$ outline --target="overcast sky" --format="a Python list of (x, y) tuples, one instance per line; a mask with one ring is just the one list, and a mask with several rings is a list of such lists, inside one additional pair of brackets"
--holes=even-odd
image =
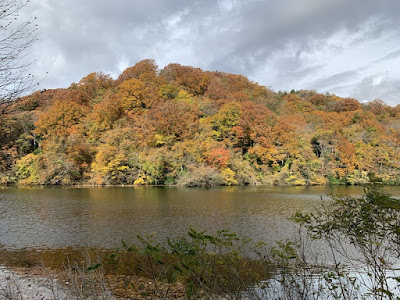
[(400, 104), (400, 0), (392, 0), (200, 0), (196, 1), (182, 0), (31, 0), (25, 13), (37, 17), (39, 28), (39, 39), (32, 50), (32, 56), (37, 59), (33, 71), (39, 75), (48, 74), (41, 84), (42, 88), (66, 87), (92, 72), (104, 72), (116, 77), (126, 68), (145, 58), (153, 58), (161, 68), (170, 63), (177, 63), (199, 67), (205, 70), (215, 70), (245, 75), (250, 79), (275, 90), (314, 89), (323, 93), (328, 92), (347, 97), (354, 97), (362, 101), (379, 98), (391, 105)]

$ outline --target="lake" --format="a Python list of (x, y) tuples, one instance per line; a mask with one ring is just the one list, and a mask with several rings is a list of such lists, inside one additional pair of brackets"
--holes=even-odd
[[(128, 242), (134, 241), (136, 234), (147, 235), (156, 233), (155, 238), (162, 242), (167, 237), (184, 236), (190, 227), (214, 233), (220, 229), (228, 229), (240, 236), (272, 243), (277, 240), (283, 240), (296, 234), (296, 226), (288, 218), (298, 211), (309, 211), (325, 202), (330, 200), (327, 194), (332, 193), (353, 196), (362, 195), (363, 191), (362, 187), (226, 187), (207, 189), (194, 189), (171, 187), (109, 187), (87, 188), (0, 188), (0, 266), (42, 266), (58, 268), (64, 268), (69, 261), (81, 261), (86, 252), (96, 256), (102, 251), (101, 257), (106, 257), (120, 247), (122, 239)], [(306, 254), (314, 254), (318, 256), (318, 261), (328, 265), (332, 263), (330, 248), (321, 241), (307, 241)], [(396, 197), (400, 197), (400, 187), (385, 187), (386, 191)], [(359, 272), (354, 273), (364, 280), (368, 278), (363, 271)], [(274, 283), (276, 273), (271, 273), (267, 279)]]
[[(329, 199), (326, 194), (333, 192), (349, 195), (362, 195), (362, 187), (270, 187), (227, 187), (208, 189), (195, 189), (171, 187), (49, 188), (0, 188), (0, 248), (9, 251), (32, 249), (84, 248), (89, 247), (114, 248), (121, 246), (121, 239), (128, 242), (133, 241), (137, 234), (148, 235), (155, 233), (158, 240), (185, 234), (190, 227), (213, 233), (220, 229), (227, 229), (239, 235), (269, 242), (289, 238), (293, 235), (295, 228), (293, 223), (287, 219), (296, 211), (307, 211)], [(400, 196), (400, 187), (386, 187), (387, 191), (396, 197)]]

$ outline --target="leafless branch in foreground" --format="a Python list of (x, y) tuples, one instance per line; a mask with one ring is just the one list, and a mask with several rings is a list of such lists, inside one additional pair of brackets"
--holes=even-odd
[(20, 14), (21, 10), (27, 5), (29, 1), (19, 0), (2, 0), (0, 3), (0, 116), (7, 113), (10, 105), (19, 99), (19, 97), (31, 89), (36, 83), (36, 77), (28, 72), (33, 61), (30, 58), (29, 49), (37, 38), (36, 32), (37, 30), (37, 24), (34, 23), (34, 19), (30, 20), (23, 20)]

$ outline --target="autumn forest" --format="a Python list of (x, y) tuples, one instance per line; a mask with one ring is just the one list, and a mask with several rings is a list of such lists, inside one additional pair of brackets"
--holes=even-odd
[(192, 186), (241, 185), (265, 184), (270, 185), (294, 185), (363, 184), (367, 182), (369, 173), (374, 173), (386, 184), (400, 184), (400, 107), (392, 107), (379, 100), (363, 104), (352, 98), (342, 98), (309, 90), (277, 92), (253, 82), (242, 76), (219, 72), (209, 72), (193, 67), (171, 64), (160, 70), (153, 60), (144, 60), (125, 70), (116, 80), (102, 73), (91, 73), (66, 89), (43, 90), (35, 92), (0, 110), (0, 184), (49, 185), (169, 185)]

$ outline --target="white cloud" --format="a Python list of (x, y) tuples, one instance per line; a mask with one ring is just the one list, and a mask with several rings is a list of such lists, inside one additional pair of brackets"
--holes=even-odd
[[(108, 1), (104, 0), (67, 1), (32, 0), (28, 6), (32, 15), (38, 16), (40, 39), (32, 55), (38, 57), (37, 72), (50, 71), (42, 85), (52, 87), (64, 87), (93, 71), (110, 72), (113, 76), (120, 73), (122, 68), (130, 66), (143, 58), (153, 58), (161, 66), (174, 62), (214, 70), (244, 74), (253, 80), (269, 86), (276, 90), (305, 89), (315, 89), (323, 92), (327, 91), (345, 96), (359, 96), (370, 100), (383, 96), (383, 100), (392, 103), (400, 103), (398, 97), (392, 93), (397, 88), (390, 86), (400, 80), (400, 50), (398, 44), (400, 37), (400, 1), (348, 0), (325, 1), (315, 0), (242, 0), (196, 1), (174, 0), (156, 0), (138, 1), (122, 0)], [(370, 89), (366, 83), (373, 76), (376, 89)], [(365, 91), (358, 90), (365, 87)]]

